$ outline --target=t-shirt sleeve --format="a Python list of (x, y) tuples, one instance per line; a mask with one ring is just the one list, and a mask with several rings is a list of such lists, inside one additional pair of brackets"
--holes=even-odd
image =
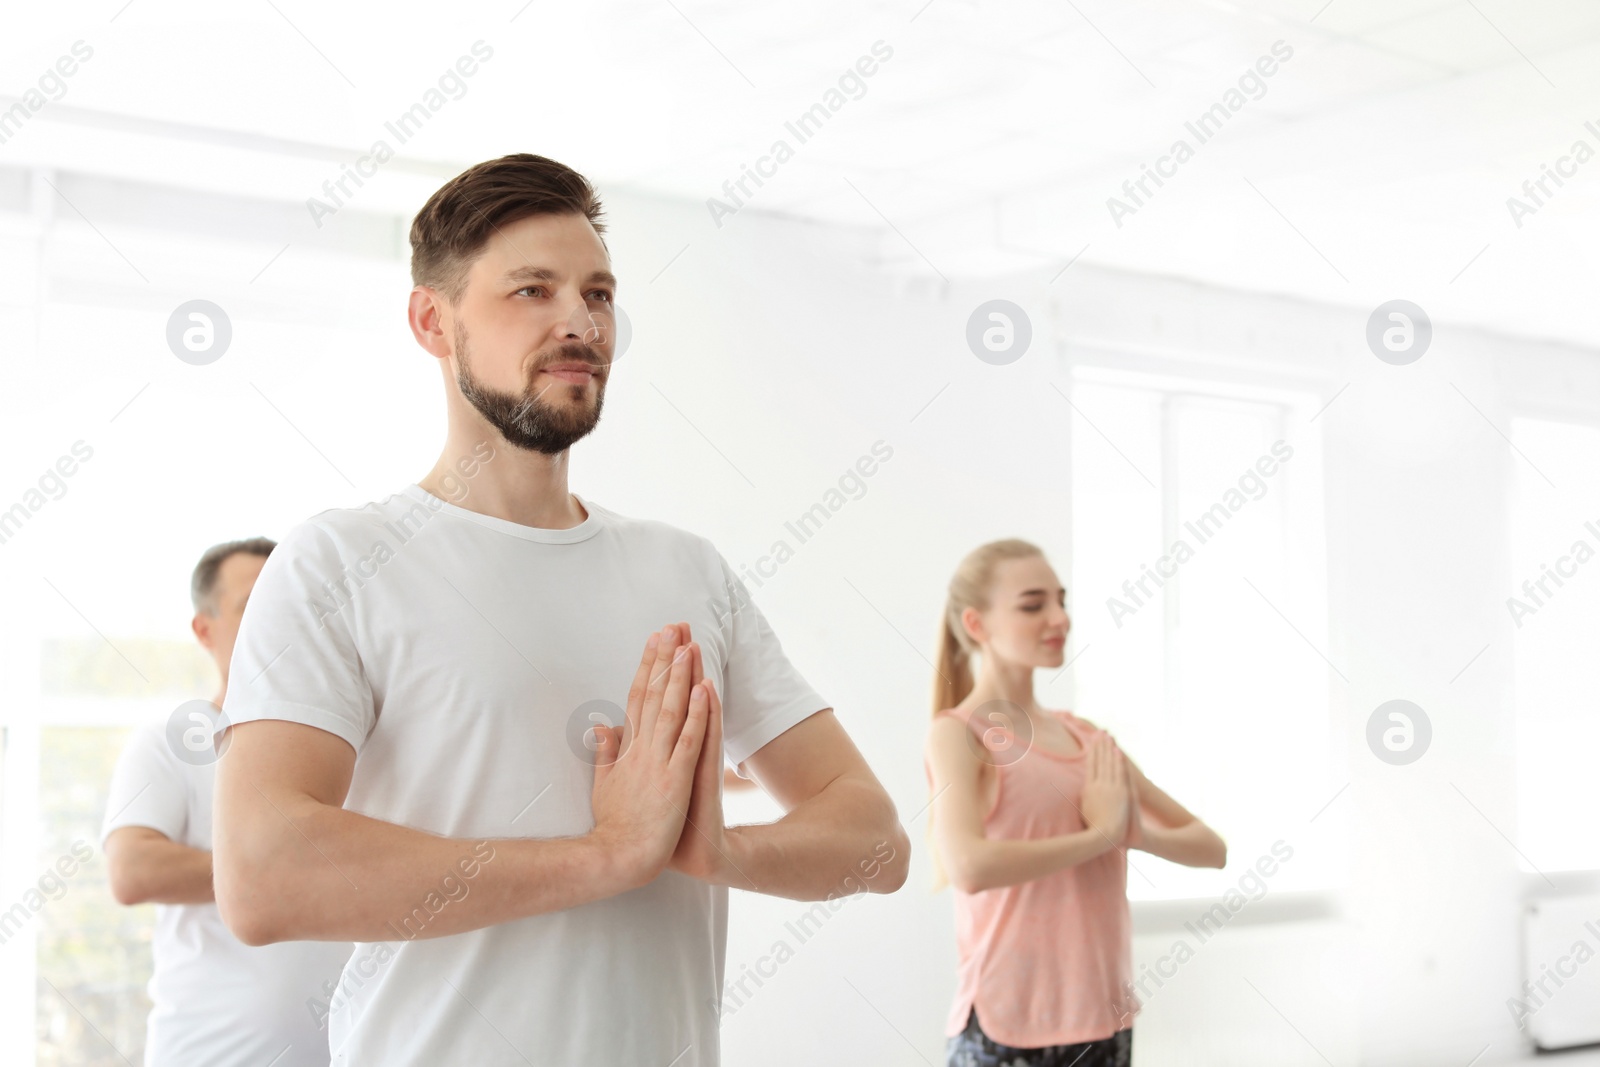
[(376, 720), (372, 691), (352, 633), (349, 612), (339, 610), (340, 601), (328, 593), (343, 577), (343, 567), (335, 541), (312, 520), (293, 527), (267, 558), (249, 595), (234, 648), (223, 710), (230, 724), (270, 719), (296, 722), (325, 730), (345, 740), (359, 753)]
[(101, 832), (101, 842), (115, 830), (128, 826), (149, 827), (178, 843), (184, 843), (188, 828), (188, 783), (183, 772), (185, 767), (167, 748), (164, 732), (152, 726), (142, 725), (132, 732), (115, 765), (108, 793), (106, 812)]
[(802, 720), (831, 706), (806, 680), (785, 654), (779, 639), (751, 597), (743, 581), (737, 577), (725, 559), (717, 553), (729, 609), (722, 623), (728, 651), (724, 683), (720, 693), (724, 717), (723, 730), (724, 755), (737, 767), (760, 748)]

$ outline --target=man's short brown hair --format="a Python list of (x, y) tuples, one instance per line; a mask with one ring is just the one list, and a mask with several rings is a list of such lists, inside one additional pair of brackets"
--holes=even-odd
[(269, 556), (278, 543), (266, 537), (253, 537), (214, 545), (206, 551), (192, 573), (191, 582), (191, 599), (196, 612), (212, 615), (217, 615), (216, 588), (222, 564), (233, 555), (241, 552), (265, 557)]
[(412, 223), (409, 237), (412, 249), (411, 272), (414, 285), (426, 285), (442, 293), (452, 306), (457, 305), (466, 288), (468, 272), (496, 228), (539, 214), (584, 214), (604, 242), (603, 210), (594, 187), (578, 172), (542, 156), (519, 152), (475, 165), (449, 181), (430, 197)]

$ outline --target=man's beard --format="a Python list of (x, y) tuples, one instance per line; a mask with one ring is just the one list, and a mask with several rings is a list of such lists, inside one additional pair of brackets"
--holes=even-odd
[[(531, 382), (521, 396), (489, 388), (472, 376), (469, 366), (467, 335), (459, 319), (454, 331), (458, 361), (457, 383), (461, 393), (512, 446), (548, 454), (559, 454), (592, 431), (599, 420), (603, 405), (605, 378), (596, 374), (596, 401), (593, 408), (545, 404), (540, 398), (544, 391), (563, 389), (585, 391), (588, 386), (555, 380), (538, 394), (531, 392)], [(539, 363), (540, 367), (562, 362), (585, 362), (604, 372), (606, 362), (591, 346), (583, 342), (571, 341), (562, 344)]]

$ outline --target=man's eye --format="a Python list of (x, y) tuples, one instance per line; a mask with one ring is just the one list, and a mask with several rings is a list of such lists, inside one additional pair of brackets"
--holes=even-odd
[(539, 286), (526, 286), (521, 289), (517, 290), (518, 294), (532, 290), (537, 290), (543, 288)]
[(612, 294), (608, 292), (600, 290), (596, 290), (592, 295), (602, 298), (608, 305), (614, 302), (614, 298)]

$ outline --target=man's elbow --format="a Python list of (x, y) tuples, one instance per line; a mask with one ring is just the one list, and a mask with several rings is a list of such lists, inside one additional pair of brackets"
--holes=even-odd
[(151, 898), (148, 889), (130, 868), (129, 864), (118, 859), (112, 859), (108, 865), (108, 877), (109, 887), (114, 900), (120, 905), (131, 906), (146, 903)]
[(241, 918), (230, 918), (229, 913), (223, 912), (224, 923), (236, 939), (242, 944), (249, 947), (260, 947), (277, 943), (286, 939), (276, 934), (271, 927), (254, 916), (248, 914)]
[(242, 854), (235, 848), (219, 847), (214, 854), (214, 894), (220, 917), (233, 936), (247, 946), (257, 947), (289, 939), (283, 925), (278, 903), (285, 895), (270, 876), (273, 865), (254, 861), (248, 853)]
[(286, 940), (277, 917), (266, 896), (259, 891), (228, 889), (219, 871), (216, 890), (216, 898), (219, 914), (230, 933), (245, 946), (258, 947)]
[(899, 820), (897, 811), (892, 799), (875, 779), (870, 785), (877, 803), (866, 806), (865, 810), (873, 812), (869, 823), (873, 828), (875, 870), (867, 881), (868, 892), (886, 894), (899, 890), (907, 881), (910, 863), (911, 845), (909, 837)]
[(882, 866), (879, 878), (873, 888), (875, 892), (888, 894), (898, 891), (906, 882), (909, 874), (911, 847), (910, 839), (896, 817), (891, 821), (891, 829), (885, 838), (892, 853)]

